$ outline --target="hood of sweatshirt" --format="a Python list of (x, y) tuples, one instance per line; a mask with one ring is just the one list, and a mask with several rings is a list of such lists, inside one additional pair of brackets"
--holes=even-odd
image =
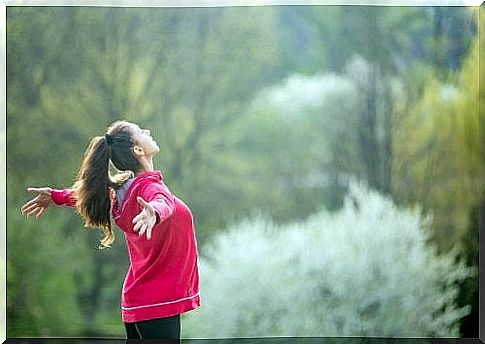
[(112, 204), (112, 212), (113, 218), (118, 227), (124, 231), (132, 228), (131, 220), (141, 211), (141, 207), (138, 203), (136, 198), (139, 194), (139, 191), (148, 184), (153, 182), (163, 184), (163, 174), (159, 171), (146, 171), (134, 178), (125, 193), (123, 198), (119, 203), (117, 198), (114, 198)]

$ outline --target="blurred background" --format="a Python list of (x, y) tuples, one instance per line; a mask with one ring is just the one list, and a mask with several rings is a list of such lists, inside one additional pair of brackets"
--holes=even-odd
[(70, 187), (91, 137), (105, 134), (108, 124), (123, 118), (150, 129), (162, 150), (154, 161), (172, 192), (187, 203), (194, 213), (200, 256), (202, 308), (183, 316), (182, 335), (188, 338), (263, 336), (441, 336), (478, 337), (478, 244), (479, 208), (484, 202), (480, 180), (485, 155), (480, 151), (479, 124), (478, 7), (279, 6), (209, 8), (7, 7), (7, 337), (75, 336), (124, 337), (119, 308), (121, 285), (129, 263), (121, 231), (112, 250), (97, 250), (102, 231), (85, 229), (79, 216), (68, 208), (50, 208), (40, 220), (26, 219), (19, 209), (30, 197), (25, 188), (37, 186)]

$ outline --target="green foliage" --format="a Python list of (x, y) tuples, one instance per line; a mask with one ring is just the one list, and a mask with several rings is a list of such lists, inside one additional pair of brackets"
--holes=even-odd
[[(70, 210), (52, 209), (37, 223), (19, 216), (19, 206), (29, 199), (25, 189), (29, 186), (49, 185), (53, 187), (66, 187), (72, 183), (88, 142), (94, 135), (102, 135), (105, 127), (114, 120), (120, 118), (136, 121), (152, 130), (154, 136), (163, 148), (163, 171), (172, 190), (182, 198), (191, 200), (191, 206), (199, 219), (198, 228), (204, 235), (213, 216), (220, 223), (222, 216), (204, 213), (206, 196), (215, 180), (203, 184), (205, 161), (199, 159), (211, 148), (203, 145), (232, 119), (226, 113), (236, 114), (255, 90), (253, 83), (265, 83), (277, 58), (273, 27), (274, 14), (272, 9), (196, 9), (188, 11), (178, 9), (64, 8), (9, 8), (8, 13), (8, 103), (8, 193), (9, 263), (12, 273), (9, 277), (9, 336), (59, 335), (74, 334), (104, 335), (106, 330), (98, 322), (119, 319), (119, 296), (122, 278), (127, 266), (127, 258), (122, 239), (118, 238), (115, 249), (107, 252), (96, 252), (96, 233), (85, 233), (78, 217)], [(50, 235), (32, 236), (34, 225), (50, 229)], [(63, 261), (76, 262), (56, 272), (53, 265)], [(55, 300), (56, 306), (50, 320), (47, 313)], [(109, 333), (121, 333), (117, 327)]]
[[(305, 218), (324, 203), (331, 208), (336, 208), (342, 190), (335, 193), (321, 191), (342, 185), (335, 182), (339, 173), (350, 173), (350, 167), (346, 171), (339, 164), (347, 163), (356, 155), (354, 141), (348, 136), (354, 127), (352, 112), (355, 103), (353, 84), (346, 78), (335, 74), (307, 76), (295, 74), (280, 83), (261, 91), (243, 114), (226, 133), (231, 139), (225, 141), (224, 156), (215, 155), (216, 161), (227, 161), (226, 157), (237, 151), (237, 158), (241, 163), (230, 172), (246, 184), (246, 191), (253, 200), (253, 209), (264, 209), (278, 222)], [(351, 166), (356, 167), (355, 161)]]
[[(317, 6), (205, 8), (8, 7), (7, 12), (7, 62), (8, 230), (8, 304), (9, 336), (121, 335), (123, 330), (119, 322), (119, 293), (128, 262), (121, 233), (111, 251), (96, 251), (99, 232), (85, 232), (79, 217), (67, 209), (51, 209), (39, 222), (19, 216), (19, 206), (28, 200), (27, 186), (65, 187), (72, 183), (89, 140), (116, 119), (125, 118), (149, 128), (162, 149), (155, 162), (173, 192), (186, 201), (194, 213), (201, 254), (205, 255), (205, 243), (220, 230), (255, 211), (264, 210), (277, 224), (304, 219), (323, 206), (336, 210), (341, 206), (349, 174), (369, 181), (369, 162), (382, 166), (383, 157), (396, 163), (392, 196), (402, 202), (423, 203), (424, 209), (454, 207), (451, 192), (435, 193), (431, 202), (424, 198), (411, 199), (408, 193), (421, 178), (419, 166), (404, 173), (416, 156), (400, 153), (416, 130), (410, 110), (428, 87), (427, 78), (433, 55), (459, 62), (474, 33), (472, 24), (455, 29), (472, 18), (463, 11), (446, 13), (446, 44), (435, 44), (436, 55), (428, 48), (441, 34), (434, 34), (430, 13), (416, 8), (383, 8), (367, 9)], [(383, 133), (396, 136), (396, 158), (383, 149), (373, 160), (361, 155), (369, 141), (383, 146), (382, 136), (361, 135), (369, 118), (360, 115), (377, 115), (379, 129), (386, 117), (397, 121), (395, 129)], [(473, 116), (457, 124), (462, 134), (455, 137), (456, 153), (466, 157), (466, 173), (476, 173), (473, 157), (476, 141)], [(464, 223), (465, 209), (475, 194), (466, 196), (464, 191), (459, 198), (466, 201), (461, 209), (452, 212), (451, 224)], [(457, 86), (461, 108), (472, 107), (473, 97), (467, 97), (469, 90)], [(377, 69), (383, 78), (359, 83), (360, 74)], [(471, 61), (461, 85), (471, 84), (475, 67)], [(402, 98), (391, 98), (390, 88), (403, 85)], [(448, 176), (457, 171), (458, 158), (451, 158)], [(363, 114), (363, 104), (375, 99), (377, 106)], [(446, 145), (445, 135), (452, 127), (444, 121), (445, 128), (438, 149)], [(447, 62), (434, 71), (442, 81)], [(461, 41), (456, 50), (451, 49), (453, 41)], [(348, 70), (357, 60), (361, 67)], [(398, 79), (409, 75), (408, 81), (400, 83)]]
[(203, 304), (200, 310), (189, 314), (184, 320), (184, 337), (190, 337), (327, 336), (365, 336), (406, 337), (436, 336), (453, 337), (459, 335), (457, 321), (469, 312), (469, 307), (457, 308), (453, 302), (458, 291), (456, 283), (471, 276), (474, 271), (455, 261), (455, 253), (438, 256), (434, 248), (426, 244), (429, 219), (421, 217), (419, 209), (400, 209), (388, 198), (369, 190), (361, 184), (351, 183), (349, 194), (342, 209), (335, 213), (320, 211), (302, 222), (278, 226), (263, 216), (247, 219), (230, 227), (226, 232), (218, 234), (207, 248), (206, 258), (201, 260), (202, 299)]
[[(470, 47), (469, 54), (459, 72), (447, 75), (446, 82), (440, 81), (445, 78), (429, 71), (418, 85), (419, 91), (407, 90), (407, 100), (404, 96), (398, 110), (400, 120), (395, 130), (393, 195), (403, 204), (421, 204), (425, 213), (433, 214), (433, 224), (430, 229), (431, 239), (442, 252), (446, 252), (456, 245), (460, 246), (460, 255), (465, 258), (468, 265), (472, 267), (478, 266), (479, 238), (479, 210), (483, 205), (483, 174), (484, 164), (483, 145), (480, 141), (480, 122), (483, 117), (478, 108), (479, 100), (483, 101), (483, 94), (479, 94), (478, 38)], [(478, 335), (478, 278), (476, 277), (462, 284), (458, 301), (459, 305), (472, 304), (472, 313), (462, 323), (461, 331), (464, 336), (471, 337)], [(408, 81), (411, 88), (415, 83), (415, 77)]]
[(422, 204), (425, 211), (434, 214), (434, 236), (441, 249), (448, 250), (455, 242), (463, 242), (476, 228), (469, 229), (470, 209), (479, 202), (481, 195), (480, 180), (484, 161), (481, 156), (479, 138), (478, 87), (478, 45), (475, 44), (460, 73), (446, 84), (441, 83), (435, 78), (430, 77), (425, 84), (422, 97), (415, 102), (406, 112), (395, 131), (394, 193), (402, 200), (409, 203), (418, 202)]
[(75, 251), (79, 252), (76, 241), (66, 240), (58, 229), (62, 227), (68, 219), (65, 215), (56, 218), (46, 215), (49, 219), (42, 223), (26, 222), (18, 212), (11, 212), (8, 216), (8, 228), (19, 232), (15, 235), (9, 235), (9, 245), (7, 285), (9, 292), (15, 290), (8, 299), (7, 312), (9, 318), (8, 337), (14, 337), (27, 334), (34, 336), (62, 335), (64, 333), (80, 334), (82, 326), (76, 292), (76, 284), (73, 278), (73, 272), (86, 270), (85, 261), (82, 256), (77, 259), (71, 253)]

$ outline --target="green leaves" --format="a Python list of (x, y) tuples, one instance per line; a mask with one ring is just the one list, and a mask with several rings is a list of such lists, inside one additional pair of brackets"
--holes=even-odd
[[(90, 138), (103, 134), (108, 124), (118, 119), (129, 119), (149, 128), (162, 149), (155, 162), (173, 192), (189, 204), (194, 214), (201, 253), (211, 237), (250, 213), (264, 211), (278, 223), (302, 221), (322, 206), (337, 210), (342, 206), (349, 176), (370, 181), (372, 187), (384, 190), (401, 204), (421, 204), (426, 212), (433, 213), (437, 242), (444, 247), (462, 240), (472, 241), (466, 228), (470, 207), (477, 203), (477, 182), (482, 166), (477, 129), (476, 102), (476, 57), (470, 57), (459, 76), (447, 77), (447, 67), (457, 68), (474, 33), (474, 11), (422, 11), (418, 8), (362, 8), (313, 6), (256, 6), (217, 8), (166, 8), (8, 7), (8, 90), (7, 109), (9, 253), (9, 316), (12, 334), (25, 336), (37, 334), (42, 326), (46, 335), (69, 335), (42, 318), (54, 302), (76, 308), (82, 324), (71, 321), (70, 332), (79, 333), (118, 320), (118, 291), (128, 262), (120, 234), (113, 250), (101, 254), (96, 251), (97, 233), (85, 233), (77, 216), (66, 209), (53, 209), (41, 222), (33, 223), (18, 216), (18, 207), (25, 202), (27, 186), (70, 186)], [(359, 311), (371, 315), (379, 311), (379, 301), (372, 299), (360, 304)], [(315, 295), (334, 295), (336, 290), (320, 284)], [(344, 313), (335, 315), (335, 327), (345, 329)], [(73, 262), (57, 272), (51, 262), (58, 261)], [(122, 327), (114, 325), (109, 333), (122, 335)], [(65, 309), (61, 305), (53, 313), (57, 319)], [(297, 257), (287, 262), (299, 266)], [(380, 277), (382, 268), (371, 272)]]
[(472, 48), (461, 72), (455, 77), (450, 78), (453, 83), (443, 84), (434, 78), (427, 81), (421, 98), (414, 102), (395, 131), (395, 179), (395, 194), (406, 202), (420, 202), (426, 211), (434, 214), (434, 224), (435, 238), (442, 249), (447, 250), (454, 243), (459, 242), (477, 228), (469, 228), (471, 208), (480, 201), (480, 189), (478, 185), (483, 167), (483, 161), (480, 157), (480, 148), (478, 136), (478, 66), (475, 62), (477, 57), (477, 44)]

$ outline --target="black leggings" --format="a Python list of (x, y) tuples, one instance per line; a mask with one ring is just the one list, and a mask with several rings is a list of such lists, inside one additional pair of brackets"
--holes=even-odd
[(181, 327), (180, 322), (180, 315), (169, 317), (156, 319), (132, 323), (124, 323), (127, 337), (127, 339), (172, 339), (175, 341), (170, 341), (166, 343), (179, 343)]

